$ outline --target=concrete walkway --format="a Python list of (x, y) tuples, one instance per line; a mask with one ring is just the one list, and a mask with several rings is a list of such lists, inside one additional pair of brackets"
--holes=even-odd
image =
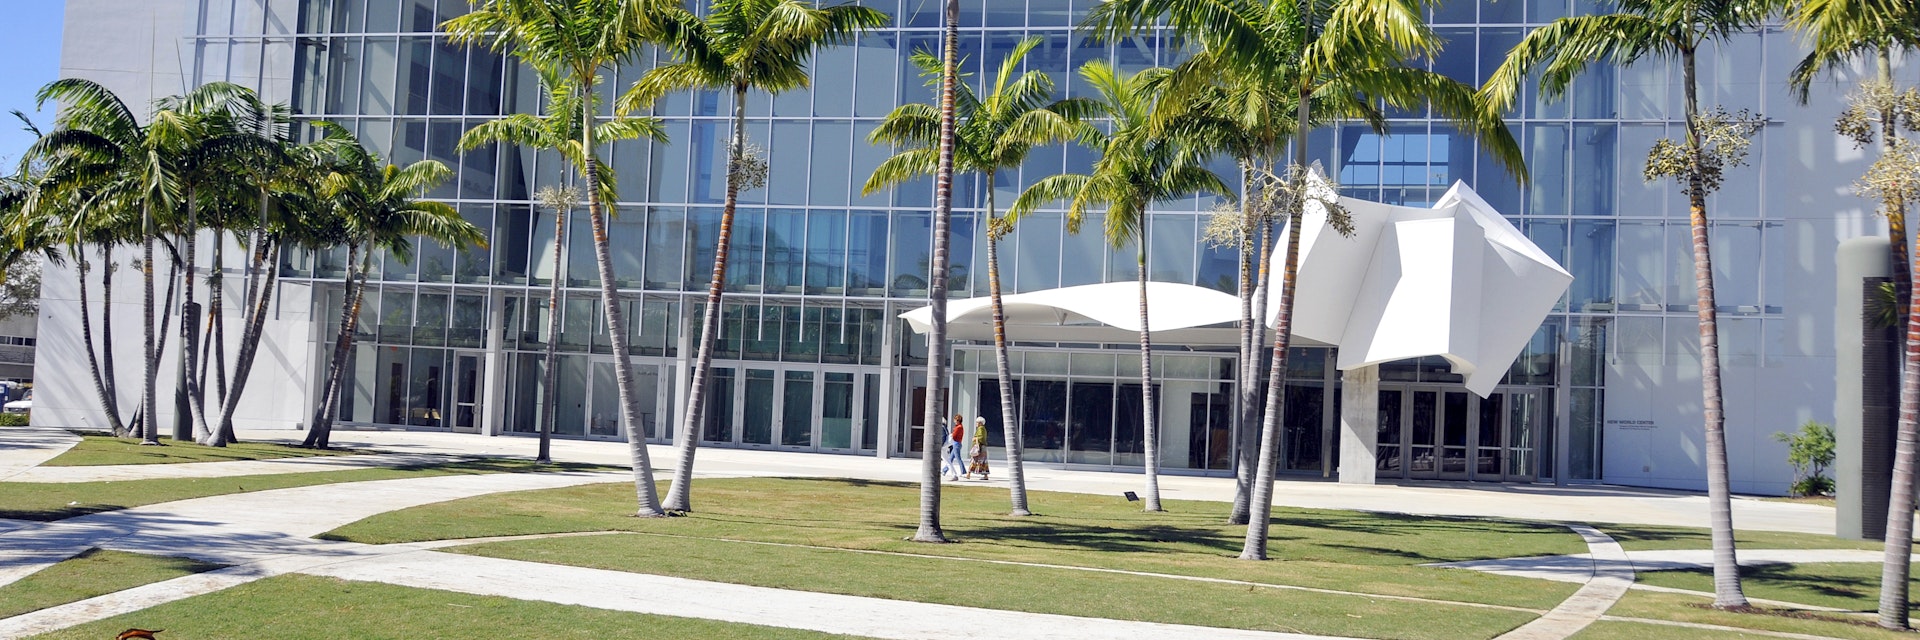
[(1590, 566), (1589, 577), (1578, 591), (1545, 615), (1501, 636), (1496, 640), (1560, 640), (1572, 636), (1600, 619), (1633, 585), (1635, 577), (1631, 563), (1625, 562), (1627, 555), (1616, 541), (1601, 531), (1582, 525), (1571, 525), (1572, 529), (1583, 537), (1590, 550)]
[[(1619, 557), (1591, 554), (1508, 558), (1436, 564), (1431, 566), (1466, 569), (1519, 577), (1581, 583), (1587, 582), (1598, 568), (1604, 570), (1617, 566), (1628, 571), (1657, 571), (1712, 568), (1711, 549), (1627, 551)], [(1758, 566), (1774, 564), (1835, 563), (1882, 563), (1884, 556), (1882, 551), (1855, 549), (1741, 549), (1736, 550), (1740, 566)], [(1913, 560), (1920, 563), (1920, 554), (1914, 554)]]
[(58, 456), (79, 443), (82, 439), (65, 430), (30, 427), (0, 427), (0, 481), (12, 480), (15, 476), (33, 469)]
[[(1282, 476), (1274, 493), (1276, 506), (1581, 523), (1609, 523), (1708, 527), (1705, 494), (1605, 486), (1510, 485), (1456, 482), (1428, 482), (1406, 485), (1352, 485)], [(877, 457), (704, 447), (698, 452), (697, 473), (709, 477), (758, 476), (833, 477), (918, 482), (919, 459), (881, 459)], [(537, 445), (533, 438), (408, 431), (337, 431), (331, 440), (342, 445), (402, 452), (529, 457)], [(1734, 525), (1741, 530), (1767, 530), (1833, 535), (1835, 515), (1831, 507), (1753, 499), (1734, 499)], [(1029, 462), (1026, 471), (1029, 489), (1119, 496), (1123, 491), (1139, 491), (1143, 482), (1140, 474), (1074, 470)], [(1159, 482), (1164, 499), (1231, 501), (1235, 490), (1232, 478), (1162, 475)], [(551, 453), (556, 461), (619, 465), (630, 464), (625, 442), (553, 440)], [(251, 441), (296, 441), (305, 434), (297, 431), (242, 430), (240, 438)], [(650, 454), (661, 481), (677, 456), (672, 446), (654, 445)], [(996, 474), (992, 485), (1005, 486), (1004, 476)]]
[[(757, 587), (434, 552), (421, 545), (369, 545), (311, 539), (313, 535), (383, 512), (488, 493), (550, 488), (627, 479), (625, 473), (555, 473), (448, 476), (335, 484), (209, 497), (88, 515), (52, 523), (35, 523), (9, 532), (0, 553), (0, 585), (92, 547), (148, 554), (179, 556), (238, 566), (162, 582), (0, 621), (0, 639), (26, 637), (290, 572), (665, 615), (712, 619), (885, 638), (1123, 638), (1312, 640), (1323, 637), (1014, 612)], [(965, 625), (928, 624), (933, 620), (967, 620)]]
[(174, 478), (204, 478), (337, 471), (377, 468), (386, 468), (441, 464), (469, 459), (438, 454), (402, 453), (340, 456), (317, 456), (253, 460), (117, 465), (38, 467), (21, 471), (6, 480), (13, 482), (58, 483), (163, 479)]

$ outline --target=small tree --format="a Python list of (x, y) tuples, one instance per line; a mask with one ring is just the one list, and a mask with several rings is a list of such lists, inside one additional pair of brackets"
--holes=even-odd
[(1831, 426), (1817, 421), (1808, 420), (1795, 432), (1776, 432), (1773, 437), (1777, 441), (1788, 445), (1788, 461), (1795, 467), (1796, 479), (1790, 488), (1790, 494), (1797, 496), (1809, 496), (1831, 494), (1834, 490), (1834, 481), (1824, 473), (1835, 461), (1835, 435)]

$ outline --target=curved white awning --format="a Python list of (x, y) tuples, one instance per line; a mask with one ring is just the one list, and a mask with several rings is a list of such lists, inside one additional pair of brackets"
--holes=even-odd
[[(1139, 286), (1137, 282), (1109, 282), (1002, 296), (1009, 341), (1120, 343), (1137, 341), (1139, 328)], [(1211, 325), (1231, 325), (1238, 320), (1238, 299), (1233, 295), (1184, 283), (1148, 282), (1148, 324), (1155, 339), (1197, 346), (1238, 345), (1238, 330), (1230, 326), (1207, 328)], [(992, 317), (990, 297), (979, 297), (948, 301), (947, 310), (949, 338), (969, 340), (992, 340)], [(900, 314), (918, 334), (929, 330), (932, 319), (931, 307), (923, 307)]]

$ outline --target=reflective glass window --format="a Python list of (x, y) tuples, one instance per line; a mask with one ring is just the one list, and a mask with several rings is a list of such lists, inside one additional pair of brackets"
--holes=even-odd
[(814, 125), (811, 152), (811, 171), (808, 183), (811, 193), (808, 199), (811, 205), (847, 205), (850, 175), (849, 169), (852, 128), (849, 122), (821, 122)]
[(1577, 220), (1572, 223), (1568, 269), (1575, 277), (1569, 291), (1571, 310), (1575, 312), (1595, 312), (1604, 313), (1613, 311), (1612, 270), (1614, 263), (1614, 223), (1610, 221)]
[(931, 220), (926, 212), (898, 211), (893, 214), (892, 248), (889, 253), (892, 263), (889, 276), (890, 286), (895, 296), (921, 296), (926, 294), (927, 278), (931, 257)]
[(766, 291), (776, 293), (798, 293), (802, 290), (806, 257), (805, 249), (806, 245), (807, 213), (802, 209), (773, 209), (766, 219)]
[(847, 287), (849, 295), (884, 295), (887, 281), (886, 254), (888, 243), (888, 214), (883, 211), (853, 211), (849, 217)]
[(1762, 229), (1758, 223), (1719, 224), (1712, 225), (1710, 237), (1716, 299), (1714, 304), (1722, 310), (1753, 313), (1760, 312), (1760, 274), (1762, 270)]
[(804, 121), (776, 121), (772, 126), (772, 145), (768, 152), (769, 170), (767, 201), (773, 204), (799, 205), (807, 202), (809, 187), (808, 179), (810, 158), (809, 148), (810, 126)]
[(772, 258), (785, 250), (776, 244), (782, 241), (775, 238), (775, 234), (769, 232), (768, 211), (756, 208), (738, 208), (735, 214), (730, 241), (726, 287), (727, 291), (761, 291), (767, 273), (782, 268), (787, 257)]
[(1572, 215), (1607, 216), (1615, 214), (1612, 200), (1615, 190), (1616, 126), (1612, 124), (1575, 124), (1572, 131), (1571, 210)]
[(688, 291), (705, 291), (710, 283), (716, 252), (721, 209), (710, 207), (695, 207), (688, 210), (686, 241), (686, 253), (688, 257), (682, 285)]
[(1484, 24), (1520, 24), (1524, 20), (1522, 0), (1487, 0), (1483, 2), (1450, 2), (1444, 4), (1482, 4), (1479, 21)]
[(899, 48), (899, 36), (892, 33), (864, 35), (857, 44), (857, 63), (852, 71), (855, 80), (854, 115), (861, 117), (883, 117), (893, 110), (897, 93), (896, 85), (898, 78), (896, 66), (904, 63), (904, 56)]
[(1623, 221), (1618, 224), (1618, 245), (1616, 249), (1616, 287), (1621, 309), (1655, 311), (1664, 310), (1663, 301), (1666, 233), (1664, 224), (1657, 221)]
[(1197, 218), (1189, 214), (1156, 214), (1151, 216), (1149, 238), (1149, 277), (1154, 281), (1193, 284), (1197, 232), (1195, 225)]
[(399, 51), (397, 41), (390, 37), (369, 38), (366, 42), (361, 89), (360, 113), (366, 115), (392, 115), (398, 112), (394, 89)]
[(1568, 126), (1563, 124), (1534, 124), (1527, 126), (1526, 155), (1530, 180), (1527, 215), (1567, 215), (1568, 163)]
[(808, 214), (806, 253), (806, 275), (805, 292), (812, 294), (836, 294), (844, 292), (847, 243), (847, 212), (832, 210), (814, 210)]

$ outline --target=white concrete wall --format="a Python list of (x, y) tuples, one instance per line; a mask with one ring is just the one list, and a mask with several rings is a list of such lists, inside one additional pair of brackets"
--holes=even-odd
[[(153, 1), (149, 0), (68, 0), (60, 75), (104, 83), (141, 116), (154, 99), (183, 92), (199, 81), (230, 80), (265, 88), (264, 97), (272, 102), (290, 99), (292, 56), (254, 38), (250, 46), (216, 47), (220, 56), (198, 54), (186, 38), (200, 32), (259, 34), (263, 23), (270, 32), (291, 33), (295, 0), (265, 0), (270, 8), (263, 17), (260, 0)], [(104, 429), (108, 422), (91, 376), (81, 329), (77, 264), (71, 262), (44, 268), (40, 309), (34, 425)], [(304, 421), (305, 399), (312, 375), (312, 299), (304, 282), (279, 285), (259, 352), (235, 421), (241, 428), (291, 428)], [(93, 316), (95, 348), (99, 350), (106, 327), (112, 325), (118, 402), (123, 420), (132, 418), (142, 395), (142, 280), (138, 271), (139, 247), (117, 249), (112, 308), (103, 308), (99, 254), (90, 251), (95, 271), (90, 275), (88, 304)], [(242, 324), (240, 310), (246, 253), (230, 243), (225, 256), (225, 300), (229, 368), (237, 357)], [(157, 376), (157, 414), (164, 433), (172, 428), (179, 320), (175, 318)], [(156, 266), (156, 305), (163, 305), (167, 272), (164, 256)], [(202, 265), (211, 263), (212, 236), (203, 236), (199, 248)], [(230, 68), (250, 72), (207, 77), (206, 70)], [(203, 283), (194, 295), (204, 306), (209, 296)], [(167, 311), (177, 313), (179, 300)]]
[[(1781, 73), (1762, 78), (1762, 112), (1773, 121), (1755, 142), (1749, 166), (1729, 169), (1727, 186), (1709, 205), (1711, 219), (1763, 219), (1780, 226), (1768, 229), (1761, 285), (1769, 305), (1779, 305), (1781, 314), (1765, 316), (1764, 325), (1736, 316), (1722, 314), (1720, 328), (1723, 391), (1732, 490), (1739, 493), (1784, 494), (1793, 478), (1785, 445), (1772, 440), (1773, 433), (1794, 430), (1809, 419), (1831, 424), (1836, 368), (1833, 340), (1834, 250), (1843, 239), (1885, 233), (1885, 223), (1849, 187), (1874, 158), (1832, 132), (1832, 123), (1843, 108), (1846, 87), (1822, 79), (1803, 108), (1788, 93)], [(1632, 318), (1616, 322), (1609, 350), (1605, 410), (1604, 478), (1607, 483), (1704, 490), (1706, 482), (1697, 324), (1691, 316), (1667, 316), (1663, 334)], [(1784, 69), (1799, 59), (1798, 49), (1775, 40), (1766, 51), (1768, 69)], [(1684, 222), (1685, 201), (1668, 182), (1661, 186), (1673, 192), (1668, 219)], [(1619, 173), (1622, 184), (1640, 179), (1623, 145)], [(1902, 82), (1913, 82), (1911, 68), (1902, 72)], [(1690, 261), (1668, 266), (1690, 270)], [(1750, 209), (1757, 202), (1762, 212), (1757, 216)]]

